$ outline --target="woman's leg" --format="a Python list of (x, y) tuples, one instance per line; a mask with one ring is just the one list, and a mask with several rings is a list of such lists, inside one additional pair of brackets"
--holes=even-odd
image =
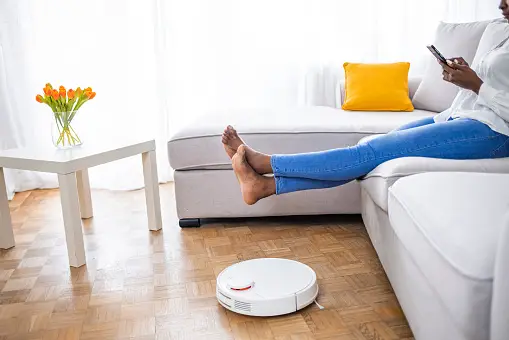
[[(317, 189), (323, 189), (335, 187), (343, 185), (352, 181), (352, 180), (335, 181), (325, 180), (319, 180), (302, 178), (280, 177), (276, 177), (276, 192), (281, 193), (285, 191), (285, 188), (291, 188), (292, 191), (310, 190)], [(411, 122), (400, 127), (392, 131), (393, 132), (406, 130), (415, 128), (435, 123), (433, 117), (428, 117), (415, 121)]]
[(400, 127), (394, 130), (392, 132), (406, 130), (435, 123), (434, 118), (432, 117), (427, 117), (429, 118), (425, 118), (415, 121), (411, 122)]
[[(324, 189), (344, 185), (352, 180), (338, 181), (332, 181), (316, 180), (300, 178), (285, 178), (284, 187), (291, 187), (295, 191), (317, 189)], [(272, 173), (272, 168), (270, 162), (270, 156), (265, 154), (260, 153), (246, 146), (245, 147), (245, 159), (258, 174), (268, 174)], [(231, 158), (234, 156), (240, 146), (245, 144), (236, 131), (232, 126), (227, 126), (224, 131), (222, 137), (222, 141), (227, 154)], [(393, 131), (405, 130), (418, 127), (434, 123), (433, 116), (415, 121), (402, 126)], [(268, 161), (264, 162), (264, 157)]]
[[(230, 159), (234, 156), (240, 145), (245, 145), (245, 143), (233, 127), (229, 125), (225, 129), (222, 135), (222, 142), (226, 152)], [(256, 151), (248, 147), (246, 150), (246, 160), (253, 166), (254, 170), (260, 174), (267, 174), (272, 173), (272, 170), (270, 162), (263, 162), (263, 160), (270, 156)], [(434, 123), (433, 117), (429, 117), (412, 122), (402, 126), (392, 132), (404, 130), (432, 124)], [(314, 184), (320, 187), (319, 182)]]
[(508, 137), (493, 131), (486, 125), (478, 121), (467, 119), (458, 119), (452, 121), (437, 123), (406, 130), (394, 132), (352, 147), (313, 153), (294, 155), (273, 155), (270, 159), (275, 176), (306, 178), (310, 179), (340, 181), (356, 178), (363, 176), (380, 164), (388, 160), (403, 157), (422, 157), (452, 159), (469, 159), (492, 158), (492, 152), (507, 141)]
[[(275, 177), (275, 183), (270, 189), (279, 194), (308, 189), (317, 189), (314, 182), (294, 180), (300, 178), (323, 181), (334, 181), (340, 184), (365, 175), (382, 163), (392, 159), (404, 157), (422, 157), (452, 159), (475, 159), (509, 157), (508, 137), (495, 132), (486, 125), (477, 121), (468, 119), (459, 119), (451, 121), (431, 124), (406, 130), (396, 131), (364, 143), (351, 147), (313, 153), (293, 155), (274, 155), (263, 160), (271, 163)], [(308, 188), (305, 183), (311, 183)]]
[(335, 187), (345, 184), (351, 181), (325, 181), (300, 178), (267, 177), (259, 174), (251, 167), (248, 161), (246, 152), (247, 148), (244, 144), (237, 148), (236, 152), (232, 157), (232, 162), (233, 168), (241, 187), (241, 191), (245, 202), (250, 205), (255, 204), (259, 199), (271, 196), (277, 193), (283, 193), (276, 185), (284, 184), (284, 188), (292, 187), (292, 191), (319, 189)]

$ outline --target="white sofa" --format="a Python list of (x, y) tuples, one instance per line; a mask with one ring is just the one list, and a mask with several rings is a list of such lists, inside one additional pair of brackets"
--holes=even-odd
[[(402, 125), (421, 118), (434, 116), (434, 112), (419, 110), (412, 112), (349, 112), (333, 107), (323, 106), (280, 110), (274, 109), (215, 113), (204, 117), (176, 133), (168, 143), (169, 161), (175, 172), (175, 191), (178, 215), (181, 227), (198, 227), (204, 219), (273, 216), (342, 214), (361, 214), (361, 187), (356, 180), (341, 187), (314, 191), (299, 192), (263, 200), (252, 207), (244, 204), (230, 161), (224, 151), (220, 138), (223, 128), (229, 124), (234, 125), (248, 144), (256, 149), (268, 154), (280, 153), (285, 154), (318, 151), (354, 145), (362, 139), (388, 132)], [(417, 173), (433, 171), (453, 171), (509, 173), (509, 160), (463, 161), (414, 158), (404, 158), (385, 163), (366, 176), (364, 182), (369, 183), (381, 180), (384, 186), (374, 186), (372, 195), (379, 206), (386, 207), (387, 189), (399, 178)], [(340, 82), (334, 92), (336, 107), (340, 107), (345, 95)], [(409, 83), (411, 98), (419, 85), (419, 79), (411, 79)]]
[[(237, 182), (220, 141), (220, 134), (227, 124), (235, 125), (247, 142), (255, 148), (267, 153), (289, 153), (308, 152), (353, 145), (363, 138), (372, 138), (413, 120), (434, 115), (434, 112), (417, 110), (409, 113), (371, 112), (347, 112), (331, 107), (310, 107), (300, 109), (235, 112), (210, 115), (176, 134), (168, 143), (170, 162), (175, 171), (175, 185), (178, 215), (182, 227), (199, 226), (201, 219), (266, 216), (335, 214), (361, 214), (368, 232), (416, 338), (420, 340), (501, 340), (509, 338), (509, 233), (504, 213), (509, 211), (509, 159), (466, 161), (417, 158), (401, 158), (384, 163), (362, 179), (337, 188), (296, 193), (267, 199), (249, 207), (243, 203)], [(411, 97), (420, 82), (414, 79), (410, 83)], [(336, 107), (342, 103), (342, 91), (338, 90)]]
[[(178, 215), (182, 226), (200, 226), (200, 219), (219, 218), (297, 215), (347, 214), (359, 214), (361, 210), (360, 185), (354, 181), (342, 187), (311, 192), (300, 192), (264, 200), (253, 206), (246, 206), (242, 200), (238, 184), (231, 167), (231, 163), (224, 151), (220, 138), (223, 129), (229, 124), (234, 125), (248, 144), (256, 149), (269, 154), (280, 153), (286, 154), (317, 151), (354, 145), (364, 137), (388, 132), (402, 125), (421, 118), (433, 116), (434, 112), (418, 110), (404, 113), (386, 112), (349, 112), (333, 107), (310, 107), (281, 110), (273, 109), (215, 113), (204, 117), (175, 134), (168, 143), (168, 148), (170, 163), (175, 171), (175, 185)], [(419, 79), (411, 79), (410, 84), (410, 95), (413, 96), (419, 84)], [(341, 105), (343, 94), (339, 88), (335, 91), (337, 107)]]
[(509, 174), (461, 173), (427, 173), (402, 178), (389, 188), (384, 177), (372, 178), (362, 182), (362, 216), (371, 239), (417, 340), (501, 340), (509, 338), (509, 189)]

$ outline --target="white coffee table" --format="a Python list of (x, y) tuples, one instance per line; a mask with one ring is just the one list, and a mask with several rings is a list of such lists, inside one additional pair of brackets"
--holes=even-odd
[(58, 174), (66, 240), (70, 267), (80, 267), (86, 263), (83, 235), (82, 231), (81, 218), (87, 219), (92, 217), (93, 213), (88, 173), (88, 168), (118, 160), (124, 158), (141, 154), (142, 158), (149, 229), (154, 231), (162, 229), (162, 223), (155, 148), (155, 140), (147, 140), (142, 142), (124, 143), (122, 145), (110, 146), (86, 144), (69, 150), (58, 150), (50, 145), (38, 148), (25, 148), (0, 151), (0, 249), (7, 249), (15, 246), (14, 238), (6, 190), (3, 168), (9, 168), (52, 173)]

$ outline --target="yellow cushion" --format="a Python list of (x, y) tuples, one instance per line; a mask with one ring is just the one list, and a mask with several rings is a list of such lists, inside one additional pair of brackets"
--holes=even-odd
[(345, 110), (360, 111), (403, 111), (410, 112), (414, 110), (413, 105), (409, 97), (408, 80), (408, 75), (410, 63), (402, 62), (391, 64), (371, 64), (349, 63), (344, 63), (345, 77), (345, 99), (342, 107)]

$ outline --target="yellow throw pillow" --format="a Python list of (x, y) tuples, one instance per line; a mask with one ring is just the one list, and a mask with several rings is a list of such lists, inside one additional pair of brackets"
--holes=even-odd
[(371, 64), (349, 63), (344, 63), (345, 77), (345, 99), (342, 107), (345, 110), (360, 111), (401, 111), (410, 112), (414, 110), (413, 105), (409, 97), (408, 80), (408, 75), (410, 63), (404, 62), (391, 64)]

